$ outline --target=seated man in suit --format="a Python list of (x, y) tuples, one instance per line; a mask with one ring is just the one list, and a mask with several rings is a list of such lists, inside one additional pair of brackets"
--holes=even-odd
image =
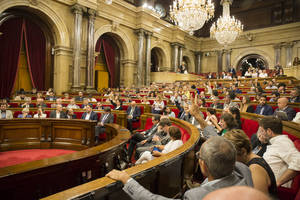
[(98, 116), (96, 112), (95, 113), (90, 105), (87, 105), (85, 108), (86, 112), (83, 113), (81, 117), (81, 119), (89, 120), (93, 120), (97, 121), (98, 120)]
[(83, 93), (84, 92), (80, 91), (78, 93), (79, 97), (78, 95), (75, 99), (77, 101), (83, 101), (84, 98)]
[(209, 106), (215, 109), (223, 109), (223, 105), (220, 103), (219, 102), (219, 98), (215, 97), (212, 99), (213, 103)]
[[(239, 162), (236, 162), (236, 150), (232, 143), (223, 137), (217, 136), (209, 138), (206, 142), (202, 144), (200, 151), (196, 155), (201, 171), (205, 177), (208, 177), (200, 186), (186, 191), (182, 199), (186, 199), (193, 200), (203, 199), (207, 194), (218, 189), (232, 186), (239, 185), (249, 186), (253, 187), (253, 183), (250, 170), (247, 166)], [(147, 190), (143, 187), (136, 181), (129, 176), (126, 172), (114, 170), (110, 172), (105, 176), (113, 179), (121, 181), (124, 185), (123, 190), (133, 199), (152, 199), (165, 200), (169, 199), (162, 196), (156, 195)]]
[(51, 108), (56, 108), (57, 105), (61, 105), (63, 108), (62, 102), (62, 98), (57, 98), (56, 101), (56, 103), (51, 104)]
[(66, 112), (67, 118), (70, 119), (77, 119), (76, 113), (75, 115), (74, 112), (72, 108), (69, 108)]
[(133, 153), (134, 147), (135, 149), (136, 144), (140, 142), (145, 143), (149, 137), (150, 137), (154, 134), (155, 134), (158, 128), (158, 125), (160, 121), (160, 115), (154, 115), (153, 117), (152, 115), (152, 120), (153, 126), (149, 129), (145, 131), (140, 133), (136, 133), (132, 135), (133, 136), (129, 139), (128, 156), (127, 160), (130, 161)]
[(25, 103), (21, 104), (20, 107), (23, 108), (29, 108), (27, 109), (32, 108), (34, 107), (34, 104), (31, 103), (31, 98), (30, 97), (26, 97), (25, 99)]
[(85, 109), (87, 105), (90, 105), (88, 106), (93, 107), (93, 104), (88, 101), (88, 98), (84, 98), (83, 101), (82, 106), (81, 104), (81, 108)]
[(50, 91), (48, 96), (46, 96), (46, 100), (51, 101), (55, 101), (56, 99), (56, 98), (53, 91)]
[(291, 96), (289, 100), (289, 102), (294, 103), (300, 103), (300, 88), (298, 87), (296, 87), (292, 89), (291, 92)]
[(48, 105), (44, 103), (44, 99), (40, 97), (38, 99), (37, 97), (36, 104), (37, 109), (39, 107), (46, 108), (47, 106)]
[(146, 151), (150, 151), (152, 146), (157, 145), (166, 145), (170, 140), (169, 132), (168, 131), (172, 124), (169, 118), (164, 116), (162, 116), (159, 123), (156, 133), (151, 136), (150, 136), (145, 140), (144, 140), (137, 144), (136, 155), (135, 157), (138, 158), (142, 153)]
[(56, 110), (51, 111), (50, 116), (50, 118), (54, 118), (58, 119), (67, 118), (66, 114), (64, 114), (66, 113), (62, 111), (62, 105), (57, 105), (56, 108)]
[(261, 96), (259, 100), (259, 104), (256, 108), (254, 113), (267, 116), (267, 115), (271, 115), (273, 114), (273, 110), (271, 106), (266, 103), (266, 96)]
[(282, 120), (288, 121), (292, 121), (293, 119), (296, 115), (296, 111), (292, 108), (288, 106), (288, 99), (285, 97), (281, 97), (283, 98), (279, 98), (277, 102), (278, 107), (274, 112), (274, 116), (278, 116), (280, 112), (285, 113), (283, 118), (281, 117)]
[(136, 107), (136, 102), (134, 101), (132, 101), (130, 106), (128, 108), (126, 112), (127, 112), (127, 127), (130, 132), (134, 131), (133, 130), (132, 123), (134, 122), (138, 122), (141, 114), (141, 111), (139, 107), (137, 105)]
[(7, 110), (7, 104), (5, 103), (1, 103), (0, 118), (1, 119), (13, 119), (13, 113), (9, 110)]
[(105, 131), (105, 127), (104, 125), (108, 123), (113, 123), (114, 121), (114, 116), (111, 112), (111, 108), (109, 107), (104, 107), (104, 113), (101, 114), (101, 118), (100, 118), (96, 127), (95, 128), (95, 144), (98, 144), (99, 140), (99, 135), (103, 134)]

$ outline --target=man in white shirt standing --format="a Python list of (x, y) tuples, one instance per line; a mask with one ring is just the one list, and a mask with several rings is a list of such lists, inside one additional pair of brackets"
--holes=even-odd
[(287, 135), (282, 135), (283, 126), (281, 120), (277, 118), (273, 117), (266, 117), (261, 119), (259, 123), (259, 127), (257, 135), (261, 142), (268, 142), (272, 145), (268, 145), (266, 151), (263, 156), (263, 157), (273, 170), (276, 180), (277, 186), (281, 186), (290, 188), (291, 186), (292, 179), (299, 174), (300, 170), (300, 153), (295, 147), (293, 142), (289, 139)]

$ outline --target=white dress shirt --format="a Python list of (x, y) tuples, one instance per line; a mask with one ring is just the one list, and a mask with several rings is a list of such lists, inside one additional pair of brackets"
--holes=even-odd
[(60, 117), (60, 112), (56, 112), (56, 118), (59, 119)]
[[(293, 142), (289, 139), (287, 135), (279, 135), (270, 139), (270, 145), (267, 146), (267, 149), (263, 156), (263, 157), (270, 166), (274, 174), (277, 181), (283, 174), (287, 169), (295, 170), (296, 171), (300, 171), (300, 153), (295, 147)], [(285, 184), (281, 186), (286, 187), (290, 188), (291, 186), (291, 182), (293, 181), (290, 181)]]
[(90, 118), (91, 112), (89, 113), (87, 113), (85, 119), (85, 120), (89, 120)]

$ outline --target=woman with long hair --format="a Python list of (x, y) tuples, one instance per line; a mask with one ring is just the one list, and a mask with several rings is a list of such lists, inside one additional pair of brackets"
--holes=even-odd
[(240, 107), (240, 112), (243, 112), (254, 113), (255, 110), (253, 105), (250, 105), (250, 101), (251, 101), (249, 96), (244, 96), (243, 95), (242, 100)]
[(229, 131), (223, 136), (227, 139), (233, 143), (236, 149), (237, 153), (237, 161), (241, 162), (247, 165), (251, 171), (254, 187), (259, 190), (272, 197), (277, 197), (277, 191), (276, 180), (274, 174), (272, 170), (266, 161), (261, 157), (253, 153), (252, 152), (251, 144), (249, 139), (243, 130), (237, 129)]

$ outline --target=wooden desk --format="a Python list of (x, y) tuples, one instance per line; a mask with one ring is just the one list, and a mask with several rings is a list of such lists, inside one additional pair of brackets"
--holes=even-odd
[[(94, 128), (90, 129), (95, 123), (83, 120), (59, 120), (51, 119), (41, 120), (29, 119), (27, 120), (1, 120), (1, 144), (8, 149), (12, 150), (14, 148), (20, 149), (22, 145), (18, 145), (20, 142), (25, 149), (25, 144), (37, 148), (42, 147), (70, 149), (86, 149), (74, 153), (20, 164), (3, 168), (0, 169), (0, 189), (1, 199), (11, 200), (12, 199), (38, 199), (67, 189), (104, 176), (110, 170), (117, 167), (117, 159), (122, 156), (122, 151), (124, 145), (130, 137), (130, 132), (122, 126), (115, 124), (106, 124), (106, 133), (111, 140), (99, 146), (91, 147), (93, 143), (91, 139), (90, 145), (81, 144), (86, 135), (88, 137), (83, 141), (88, 141), (89, 132), (92, 138)], [(13, 125), (18, 128), (16, 132), (13, 129)], [(29, 131), (25, 130), (31, 127), (34, 127)], [(43, 141), (43, 132), (45, 139)]]

